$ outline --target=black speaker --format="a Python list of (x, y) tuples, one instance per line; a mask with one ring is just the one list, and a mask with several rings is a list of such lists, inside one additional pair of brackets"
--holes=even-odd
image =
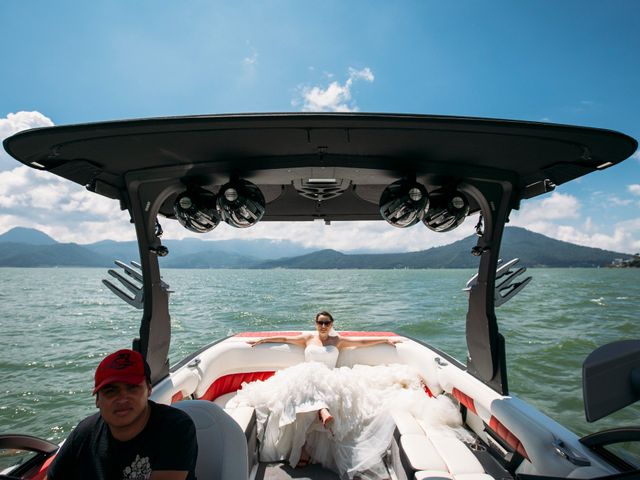
[(198, 233), (204, 233), (213, 230), (220, 222), (220, 216), (217, 210), (217, 200), (215, 194), (202, 188), (197, 187), (190, 188), (177, 196), (174, 205), (174, 211), (179, 222), (188, 230)]
[(429, 204), (429, 197), (426, 188), (422, 185), (414, 181), (400, 180), (387, 186), (381, 195), (379, 203), (380, 211), (381, 216), (389, 223), (394, 226), (400, 228), (405, 228), (414, 225), (422, 219)]
[(234, 180), (221, 187), (218, 193), (218, 207), (224, 221), (231, 226), (239, 228), (246, 228), (255, 225), (263, 216), (265, 212), (265, 199), (259, 188), (254, 184), (246, 180)]
[(430, 199), (430, 205), (423, 219), (423, 223), (430, 229), (437, 232), (447, 232), (454, 229), (461, 224), (462, 224), (469, 212), (469, 203), (465, 195), (457, 190), (431, 193)]

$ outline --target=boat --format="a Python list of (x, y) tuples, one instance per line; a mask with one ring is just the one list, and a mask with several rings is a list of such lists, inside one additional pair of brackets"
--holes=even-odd
[[(104, 284), (128, 304), (142, 310), (139, 337), (132, 340), (133, 348), (141, 352), (151, 367), (152, 399), (188, 411), (196, 424), (199, 449), (197, 472), (199, 478), (247, 479), (282, 478), (338, 478), (318, 465), (294, 470), (281, 463), (266, 463), (260, 460), (255, 410), (250, 407), (229, 408), (229, 403), (243, 383), (264, 380), (280, 370), (305, 361), (300, 347), (270, 344), (251, 349), (246, 340), (294, 332), (243, 332), (215, 341), (171, 366), (168, 357), (171, 334), (168, 285), (162, 279), (158, 258), (171, 254), (163, 243), (161, 222), (177, 221), (190, 230), (207, 234), (222, 222), (244, 229), (262, 221), (386, 221), (397, 227), (427, 228), (445, 234), (466, 221), (476, 222), (477, 243), (468, 254), (478, 256), (478, 273), (465, 285), (469, 296), (466, 328), (467, 357), (463, 362), (421, 341), (403, 336), (403, 343), (341, 351), (338, 366), (404, 364), (419, 371), (426, 395), (446, 396), (456, 403), (472, 442), (435, 434), (408, 413), (395, 415), (396, 428), (384, 458), (389, 478), (462, 480), (570, 478), (639, 478), (639, 465), (610, 447), (615, 444), (640, 440), (640, 427), (620, 427), (581, 438), (522, 400), (509, 389), (505, 346), (495, 309), (512, 298), (529, 283), (514, 261), (500, 261), (501, 236), (510, 214), (524, 202), (581, 176), (613, 167), (634, 154), (638, 142), (623, 133), (602, 129), (521, 121), (421, 115), (346, 113), (273, 113), (156, 118), (40, 128), (17, 133), (3, 142), (9, 155), (31, 168), (53, 173), (108, 198), (130, 213), (139, 245), (139, 262), (119, 262)], [(594, 421), (634, 402), (640, 397), (640, 340), (627, 340), (598, 347), (582, 365), (586, 419)], [(31, 459), (4, 471), (5, 478), (42, 479), (58, 446), (37, 438), (17, 434), (0, 436), (0, 447), (34, 451)], [(355, 338), (397, 338), (395, 332), (341, 332)]]

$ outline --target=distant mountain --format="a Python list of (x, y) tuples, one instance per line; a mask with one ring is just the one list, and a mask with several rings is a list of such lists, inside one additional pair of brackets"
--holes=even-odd
[[(384, 254), (346, 254), (333, 250), (313, 251), (291, 241), (250, 240), (230, 241), (203, 241), (198, 239), (166, 240), (162, 243), (169, 248), (170, 255), (159, 260), (163, 268), (241, 268), (344, 269), (460, 268), (475, 268), (478, 264), (478, 258), (471, 255), (471, 249), (478, 241), (474, 235), (451, 244), (416, 252)], [(0, 236), (0, 266), (29, 267), (66, 266), (111, 267), (115, 258), (126, 262), (139, 259), (137, 242), (125, 242), (103, 241), (88, 245), (61, 244), (38, 230), (16, 228)], [(507, 227), (505, 231), (500, 255), (505, 260), (517, 257), (521, 259), (521, 264), (530, 267), (585, 267), (608, 266), (616, 259), (631, 259), (631, 255), (580, 246), (560, 241), (517, 227)], [(17, 237), (20, 241), (9, 240)]]
[[(330, 269), (349, 268), (364, 268), (355, 265), (362, 265), (361, 258), (368, 255), (349, 255), (330, 249), (326, 249), (300, 256), (270, 261), (266, 261), (254, 266), (254, 268), (278, 268), (309, 269), (326, 268)], [(327, 265), (321, 268), (320, 265)]]
[(131, 241), (119, 242), (111, 240), (106, 240), (95, 243), (84, 245), (88, 249), (104, 257), (114, 260), (116, 259), (128, 262), (132, 260), (139, 261), (139, 251), (137, 241)]
[(106, 257), (100, 256), (88, 249), (76, 244), (32, 245), (20, 243), (7, 242), (3, 242), (0, 251), (0, 266), (18, 267), (106, 267), (111, 265), (112, 261)]
[(223, 268), (221, 269), (232, 268), (250, 268), (260, 263), (262, 261), (253, 257), (218, 251), (209, 251), (173, 257), (170, 255), (161, 259), (161, 268), (185, 268), (208, 269)]
[(617, 258), (630, 259), (632, 255), (595, 248), (587, 247), (553, 239), (537, 233), (532, 232), (523, 228), (509, 227), (505, 231), (501, 256), (505, 259), (518, 257), (529, 266), (534, 267), (597, 267), (608, 266)]
[[(64, 247), (46, 234), (34, 229), (18, 227), (0, 235), (0, 242), (4, 250), (0, 255), (0, 266), (32, 267), (37, 266), (71, 266), (108, 267), (113, 266), (113, 260), (118, 259), (126, 262), (140, 260), (137, 241), (117, 242), (109, 239), (87, 245), (68, 244)], [(264, 239), (248, 240), (231, 240), (211, 241), (190, 238), (181, 240), (164, 240), (163, 244), (169, 249), (170, 255), (160, 259), (161, 266), (171, 268), (249, 268), (265, 260), (308, 253), (313, 250), (288, 240), (281, 241)], [(35, 246), (57, 247), (52, 249), (32, 248)]]
[[(236, 257), (247, 257), (248, 263), (253, 264), (258, 261), (275, 259), (284, 257), (301, 255), (312, 252), (313, 250), (288, 240), (280, 241), (263, 239), (247, 240), (228, 240), (210, 241), (191, 238), (180, 240), (163, 240), (163, 245), (169, 249), (170, 255), (161, 260), (163, 265), (171, 263), (172, 267), (179, 266), (187, 269), (186, 264), (177, 261), (178, 257), (199, 256), (203, 257), (212, 256), (219, 256), (223, 253)], [(121, 242), (106, 240), (84, 246), (100, 255), (115, 259), (135, 260), (139, 258), (137, 241)], [(194, 262), (185, 258), (184, 262), (190, 263)], [(203, 265), (203, 268), (217, 268)]]
[(53, 245), (59, 243), (52, 238), (39, 230), (21, 227), (16, 227), (0, 235), (0, 243), (8, 243), (8, 242), (21, 244), (38, 245)]
[[(479, 258), (471, 255), (471, 249), (477, 242), (477, 236), (470, 236), (451, 244), (422, 251), (405, 253), (383, 254), (345, 254), (332, 250), (324, 250), (297, 257), (264, 262), (253, 268), (332, 269), (348, 268), (353, 269), (391, 269), (414, 268), (474, 268), (478, 266)], [(530, 267), (589, 267), (608, 266), (617, 258), (630, 258), (630, 255), (581, 246), (557, 240), (517, 227), (507, 227), (505, 231), (501, 248), (501, 257), (506, 260), (517, 257), (521, 259), (520, 264)]]

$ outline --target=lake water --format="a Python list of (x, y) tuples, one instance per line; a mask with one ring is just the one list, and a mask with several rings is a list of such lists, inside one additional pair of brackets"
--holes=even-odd
[[(337, 330), (389, 330), (427, 342), (464, 361), (466, 354), (464, 334), (467, 294), (462, 289), (472, 270), (169, 270), (162, 271), (173, 292), (170, 298), (173, 334), (170, 355), (171, 364), (214, 340), (240, 331), (310, 329), (314, 313), (322, 309), (334, 313)], [(81, 418), (96, 411), (91, 393), (94, 367), (106, 353), (129, 346), (138, 331), (141, 312), (121, 302), (100, 283), (107, 273), (100, 269), (34, 269), (0, 268), (0, 379), (0, 433), (26, 433), (59, 442)], [(506, 339), (510, 391), (580, 435), (616, 426), (638, 424), (640, 408), (637, 404), (590, 425), (584, 419), (581, 386), (581, 366), (585, 357), (596, 347), (615, 340), (639, 338), (640, 269), (528, 269), (534, 280), (519, 295), (496, 311), (501, 330)]]

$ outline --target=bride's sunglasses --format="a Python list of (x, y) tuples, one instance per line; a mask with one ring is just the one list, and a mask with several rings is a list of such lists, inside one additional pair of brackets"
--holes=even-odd
[(318, 320), (317, 319), (316, 324), (323, 326), (327, 326), (331, 324), (333, 322), (329, 320)]

